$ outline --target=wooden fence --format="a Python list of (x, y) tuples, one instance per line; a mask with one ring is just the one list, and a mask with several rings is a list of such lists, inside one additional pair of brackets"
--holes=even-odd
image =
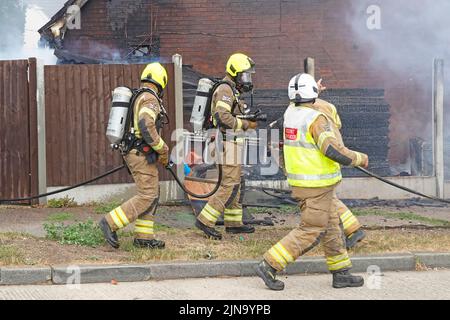
[[(109, 117), (112, 91), (118, 86), (139, 87), (140, 75), (145, 65), (60, 65), (56, 66), (45, 66), (45, 86), (46, 130), (47, 183), (48, 187), (73, 185), (99, 175), (122, 164), (122, 159), (118, 151), (112, 151), (106, 136), (106, 129)], [(171, 133), (175, 128), (175, 117), (174, 68), (173, 64), (166, 64), (169, 77), (169, 83), (166, 90), (164, 102), (170, 117), (170, 123), (163, 131), (163, 136), (166, 142), (170, 142)], [(102, 184), (107, 184), (133, 182), (127, 171), (124, 170), (98, 182)], [(162, 182), (171, 179), (165, 170), (160, 170)]]
[(37, 136), (37, 113), (36, 90), (36, 58), (28, 60), (0, 61), (0, 199), (9, 199), (36, 194), (38, 189)]

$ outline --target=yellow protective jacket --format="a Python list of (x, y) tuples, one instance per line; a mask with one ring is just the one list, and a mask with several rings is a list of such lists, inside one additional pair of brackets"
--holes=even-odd
[(311, 188), (317, 188), (330, 186), (336, 184), (342, 180), (340, 165), (323, 154), (314, 139), (311, 132), (311, 125), (321, 116), (325, 116), (325, 114), (317, 110), (307, 107), (298, 107), (293, 104), (291, 104), (285, 113), (284, 118), (284, 157), (288, 181), (291, 186)]

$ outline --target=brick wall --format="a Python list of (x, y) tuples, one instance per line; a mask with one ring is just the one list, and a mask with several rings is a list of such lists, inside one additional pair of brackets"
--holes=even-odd
[[(333, 88), (385, 88), (387, 101), (392, 105), (391, 139), (391, 162), (404, 162), (409, 152), (409, 138), (413, 136), (428, 137), (432, 134), (428, 127), (431, 112), (431, 85), (424, 90), (421, 82), (407, 74), (398, 75), (370, 64), (371, 50), (352, 36), (352, 29), (347, 21), (351, 0), (334, 1), (330, 0), (216, 0), (141, 0), (135, 1), (115, 0), (91, 0), (82, 10), (82, 30), (68, 32), (65, 41), (65, 48), (81, 53), (89, 52), (91, 56), (109, 58), (113, 54), (126, 55), (126, 41), (141, 39), (152, 32), (160, 36), (161, 61), (166, 62), (175, 52), (183, 55), (184, 63), (192, 65), (199, 71), (207, 74), (222, 75), (227, 56), (238, 51), (250, 54), (257, 64), (256, 85), (260, 88), (284, 88), (291, 77), (303, 69), (303, 58), (310, 56), (316, 59), (316, 77), (323, 77), (326, 85)], [(431, 72), (423, 80), (431, 84)], [(363, 22), (366, 18), (365, 12), (359, 12)], [(370, 0), (360, 0), (372, 4)]]

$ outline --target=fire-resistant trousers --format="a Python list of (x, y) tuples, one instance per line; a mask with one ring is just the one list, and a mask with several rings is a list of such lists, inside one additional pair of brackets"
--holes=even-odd
[(135, 237), (138, 239), (154, 239), (154, 216), (158, 205), (159, 197), (159, 174), (156, 164), (149, 164), (145, 156), (133, 150), (124, 157), (126, 163), (134, 179), (137, 189), (137, 195), (107, 214), (106, 218), (113, 232), (123, 228), (129, 224), (135, 222)]
[(300, 256), (304, 254), (313, 248), (321, 242), (325, 253), (328, 269), (333, 272), (351, 268), (351, 262), (345, 248), (344, 235), (338, 214), (338, 203), (335, 191), (336, 185), (324, 188), (306, 188), (292, 187), (293, 192), (293, 196), (299, 203), (302, 214), (299, 226), (293, 230), (285, 237), (264, 254), (264, 258), (272, 267), (279, 271), (285, 269), (288, 264), (293, 262)]
[(242, 146), (235, 142), (224, 142), (223, 149), (222, 165), (223, 177), (221, 184), (217, 192), (209, 200), (207, 204), (200, 213), (197, 219), (204, 224), (210, 227), (214, 227), (218, 219), (223, 212), (224, 216), (224, 223), (226, 227), (238, 227), (242, 225), (243, 213), (242, 205), (239, 203), (241, 180)]

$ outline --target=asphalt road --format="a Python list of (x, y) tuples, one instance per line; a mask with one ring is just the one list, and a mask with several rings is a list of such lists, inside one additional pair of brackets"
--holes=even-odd
[(219, 278), (154, 281), (134, 283), (102, 284), (88, 284), (77, 287), (63, 286), (8, 286), (0, 287), (0, 300), (34, 299), (41, 300), (60, 300), (75, 299), (79, 300), (92, 299), (100, 300), (119, 299), (141, 299), (188, 300), (192, 299), (201, 300), (215, 299), (222, 300), (251, 300), (255, 299), (262, 300), (292, 299), (297, 300), (322, 299), (359, 299), (363, 300), (390, 299), (441, 299), (450, 300), (450, 269), (440, 271), (414, 272), (390, 272), (376, 276), (363, 275), (366, 281), (365, 286), (361, 288), (337, 289), (331, 288), (331, 275), (307, 275), (282, 277), (286, 284), (286, 289), (281, 292), (275, 292), (268, 290), (259, 278)]

